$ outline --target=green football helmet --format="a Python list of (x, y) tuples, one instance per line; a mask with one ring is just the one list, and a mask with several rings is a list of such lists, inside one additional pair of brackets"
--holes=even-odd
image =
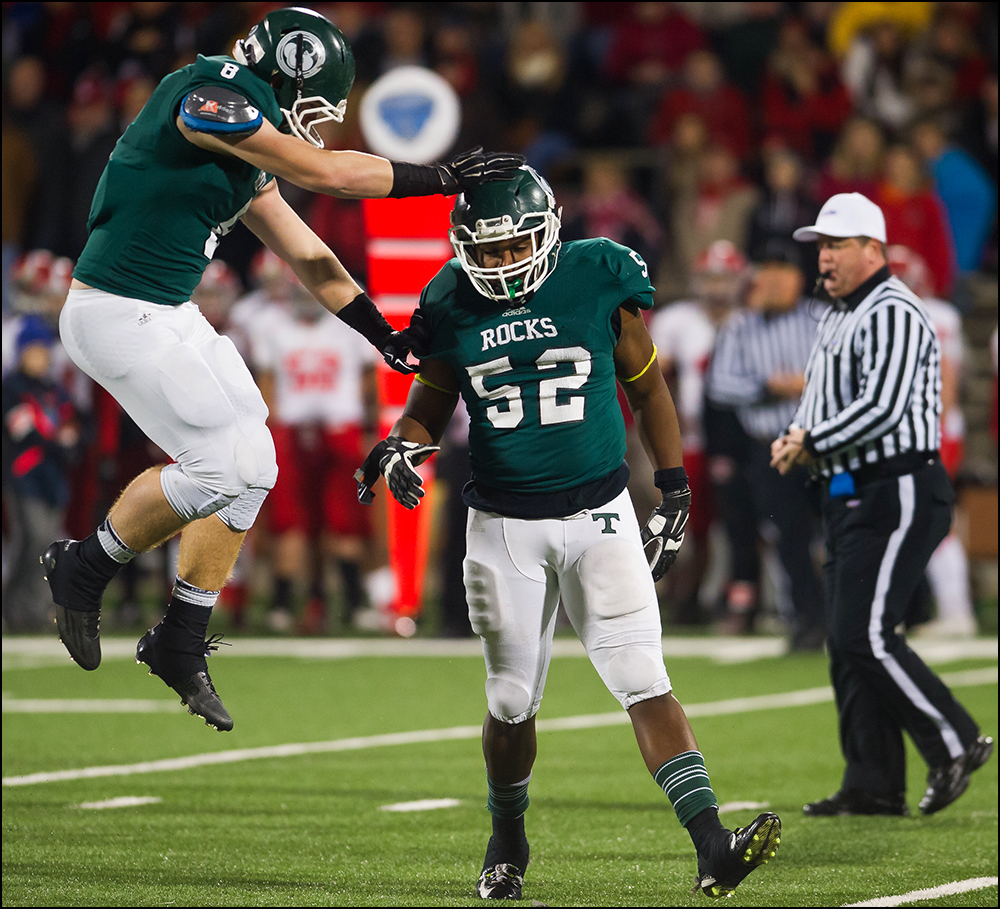
[(323, 142), (316, 130), (317, 125), (330, 120), (342, 123), (346, 110), (346, 100), (355, 79), (355, 63), (353, 53), (343, 33), (325, 17), (311, 10), (302, 8), (283, 8), (270, 13), (251, 29), (247, 37), (237, 42), (233, 54), (234, 58), (271, 86), (291, 133), (319, 148), (323, 148)]
[[(557, 209), (554, 195), (548, 183), (530, 166), (522, 165), (512, 180), (489, 181), (458, 197), (451, 215), (449, 238), (459, 262), (477, 290), (483, 295), (511, 306), (527, 302), (555, 268), (560, 244), (561, 208)], [(478, 247), (525, 236), (531, 236), (532, 249), (529, 258), (509, 265), (485, 269), (480, 263)]]

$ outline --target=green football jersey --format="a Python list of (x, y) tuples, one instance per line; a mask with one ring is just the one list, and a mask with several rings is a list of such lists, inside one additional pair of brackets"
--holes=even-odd
[(73, 276), (95, 288), (160, 304), (181, 304), (189, 300), (216, 248), (219, 238), (229, 231), (271, 177), (237, 158), (200, 149), (183, 137), (175, 124), (181, 102), (194, 87), (215, 83), (244, 95), (276, 127), (283, 118), (270, 86), (228, 56), (199, 57), (196, 62), (165, 77), (116, 145), (98, 185), (88, 221), (89, 238)]
[(636, 252), (604, 238), (567, 242), (561, 248), (555, 269), (525, 306), (508, 310), (477, 292), (456, 260), (450, 260), (423, 290), (420, 305), (431, 335), (431, 357), (446, 362), (454, 368), (470, 417), (470, 457), (474, 481), (492, 488), (519, 494), (545, 494), (574, 488), (602, 479), (622, 467), (625, 451), (625, 427), (617, 396), (613, 354), (618, 340), (612, 318), (620, 305), (629, 301), (646, 310), (654, 305), (647, 265)]

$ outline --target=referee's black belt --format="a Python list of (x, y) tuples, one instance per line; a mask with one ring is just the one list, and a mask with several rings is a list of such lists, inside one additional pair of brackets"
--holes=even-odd
[[(850, 471), (850, 475), (853, 479), (855, 486), (863, 485), (877, 480), (888, 479), (913, 473), (923, 468), (940, 462), (940, 454), (936, 449), (931, 451), (907, 452), (896, 455), (875, 463), (867, 463), (854, 470)], [(825, 478), (825, 482), (829, 484), (833, 478)]]

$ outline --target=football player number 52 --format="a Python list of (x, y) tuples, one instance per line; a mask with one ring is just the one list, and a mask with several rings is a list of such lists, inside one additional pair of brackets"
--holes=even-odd
[[(552, 369), (563, 363), (573, 363), (575, 374), (543, 379), (539, 382), (539, 421), (541, 425), (577, 422), (584, 420), (585, 396), (565, 393), (582, 388), (591, 373), (591, 353), (580, 347), (546, 349), (535, 361), (536, 368), (541, 371)], [(520, 386), (504, 384), (488, 390), (485, 385), (486, 378), (512, 371), (509, 357), (505, 356), (467, 368), (473, 388), (481, 399), (499, 402), (486, 409), (487, 418), (496, 429), (510, 429), (519, 425), (524, 418), (524, 405)]]

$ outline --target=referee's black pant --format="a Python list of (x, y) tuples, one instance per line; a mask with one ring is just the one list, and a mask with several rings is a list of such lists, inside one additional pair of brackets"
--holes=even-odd
[(895, 632), (934, 550), (950, 529), (954, 493), (944, 468), (937, 461), (908, 475), (873, 480), (859, 486), (854, 494), (833, 499), (825, 492), (823, 507), (827, 556), (823, 576), (829, 635), (830, 669), (838, 708), (841, 746), (847, 764), (842, 787), (893, 797), (905, 794), (905, 755), (902, 731), (908, 732), (929, 767), (939, 767), (960, 756), (979, 734), (979, 727), (946, 686)]

